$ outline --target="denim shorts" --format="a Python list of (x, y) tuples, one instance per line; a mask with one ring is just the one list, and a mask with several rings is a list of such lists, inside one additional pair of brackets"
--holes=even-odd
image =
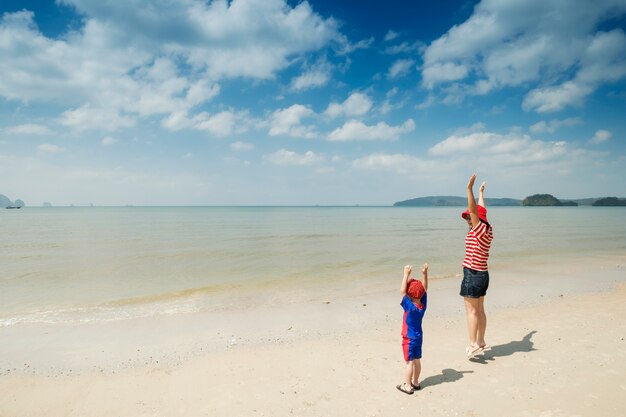
[(460, 290), (460, 295), (464, 297), (474, 298), (478, 298), (486, 295), (489, 284), (489, 275), (488, 271), (479, 271), (464, 267), (463, 270), (463, 278)]

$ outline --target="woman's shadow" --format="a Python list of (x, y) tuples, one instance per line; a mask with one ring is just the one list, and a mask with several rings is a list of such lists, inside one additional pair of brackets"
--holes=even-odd
[(487, 364), (487, 361), (493, 361), (497, 357), (509, 356), (518, 352), (528, 352), (535, 351), (534, 344), (531, 340), (532, 336), (538, 331), (533, 330), (519, 341), (514, 341), (501, 345), (496, 345), (469, 360), (476, 363)]

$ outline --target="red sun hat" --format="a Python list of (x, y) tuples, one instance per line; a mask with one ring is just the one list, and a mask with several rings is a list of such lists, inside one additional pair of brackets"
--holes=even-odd
[[(477, 205), (477, 207), (478, 217), (485, 222), (488, 223), (487, 216), (487, 212), (486, 208), (480, 205)], [(468, 209), (461, 214), (462, 219), (467, 219), (470, 214)]]
[(407, 293), (411, 298), (418, 300), (420, 300), (425, 293), (426, 292), (421, 281), (417, 280), (412, 280), (408, 282)]

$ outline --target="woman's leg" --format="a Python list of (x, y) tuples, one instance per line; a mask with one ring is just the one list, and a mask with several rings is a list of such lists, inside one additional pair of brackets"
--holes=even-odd
[(466, 312), (469, 342), (470, 342), (470, 351), (473, 351), (479, 348), (477, 342), (479, 323), (479, 315), (478, 311), (479, 307), (479, 298), (464, 297)]
[(486, 347), (485, 336), (487, 321), (486, 314), (484, 308), (484, 304), (485, 296), (478, 298), (478, 308), (477, 315), (478, 321), (476, 342), (478, 346), (482, 347)]

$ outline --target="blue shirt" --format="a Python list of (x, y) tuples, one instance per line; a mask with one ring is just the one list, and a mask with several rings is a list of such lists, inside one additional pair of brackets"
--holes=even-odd
[(422, 337), (422, 322), (427, 306), (427, 293), (421, 298), (422, 308), (418, 308), (411, 300), (408, 295), (405, 294), (401, 302), (401, 305), (404, 310), (402, 333), (403, 338), (415, 339)]

